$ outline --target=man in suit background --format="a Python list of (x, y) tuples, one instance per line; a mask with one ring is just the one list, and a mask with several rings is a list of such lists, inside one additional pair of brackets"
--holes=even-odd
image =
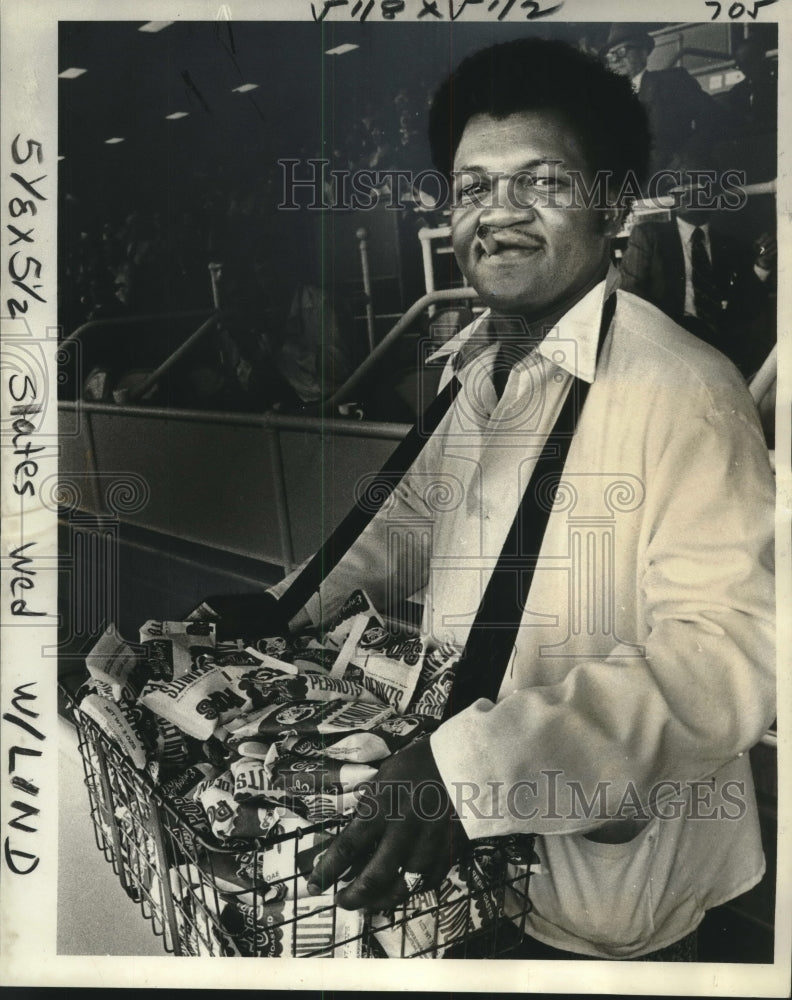
[(753, 135), (775, 135), (777, 126), (778, 98), (777, 65), (767, 57), (767, 45), (758, 35), (749, 35), (736, 46), (734, 53), (735, 64), (745, 77), (726, 94), (725, 102), (739, 122), (741, 129)]
[[(778, 89), (777, 62), (767, 56), (767, 48), (773, 45), (773, 38), (754, 33), (738, 42), (734, 49), (734, 63), (745, 77), (719, 98), (735, 123), (735, 134), (730, 166), (735, 166), (745, 171), (748, 184), (773, 180), (777, 174)], [(764, 215), (763, 226), (767, 225), (767, 217), (776, 210), (772, 199), (752, 199), (752, 215), (758, 220)]]
[(647, 113), (652, 140), (649, 176), (666, 167), (674, 157), (684, 151), (692, 140), (711, 139), (712, 143), (723, 136), (723, 131), (728, 122), (725, 112), (709, 95), (705, 94), (696, 80), (684, 69), (679, 67), (651, 71), (647, 67), (649, 57), (655, 46), (654, 40), (641, 24), (622, 23), (612, 25), (603, 50), (605, 62), (613, 72), (631, 79), (634, 89)]
[(637, 223), (632, 230), (621, 263), (621, 287), (651, 302), (682, 326), (725, 353), (747, 378), (757, 371), (775, 342), (774, 305), (772, 291), (776, 257), (776, 242), (773, 234), (765, 233), (753, 242), (718, 230), (716, 212), (697, 206), (707, 203), (704, 190), (693, 183), (685, 169), (680, 174), (687, 182), (668, 191), (678, 199), (671, 221)]

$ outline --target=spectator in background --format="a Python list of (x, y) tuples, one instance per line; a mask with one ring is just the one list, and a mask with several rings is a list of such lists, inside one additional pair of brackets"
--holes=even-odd
[[(735, 61), (745, 78), (723, 95), (724, 104), (736, 122), (735, 154), (731, 166), (737, 166), (745, 170), (748, 183), (757, 183), (772, 180), (777, 176), (778, 85), (776, 63), (767, 57), (765, 45), (755, 34), (739, 42), (735, 50)], [(754, 198), (751, 207), (759, 228), (767, 228), (770, 214), (775, 212), (775, 204), (768, 199), (764, 205), (760, 199)]]
[(298, 397), (298, 408), (308, 409), (321, 405), (352, 373), (354, 351), (350, 350), (351, 317), (341, 307), (341, 303), (316, 284), (299, 282), (294, 289), (283, 331), (283, 341), (276, 358), (277, 371)]
[(636, 92), (647, 113), (652, 141), (649, 177), (657, 171), (667, 167), (674, 156), (684, 152), (693, 139), (717, 141), (728, 123), (727, 116), (711, 97), (704, 93), (697, 81), (681, 67), (650, 71), (647, 66), (649, 56), (654, 48), (654, 41), (641, 24), (624, 23), (612, 25), (602, 53), (610, 69), (620, 75), (630, 78)]
[(227, 340), (224, 355), (233, 360), (233, 384), (238, 387), (240, 399), (248, 399), (247, 408), (303, 410), (321, 405), (348, 377), (361, 358), (360, 346), (355, 341), (352, 320), (345, 302), (333, 286), (332, 275), (324, 273), (322, 261), (307, 251), (310, 230), (302, 231), (295, 217), (263, 208), (259, 219), (263, 236), (254, 254), (247, 248), (240, 253), (227, 255), (221, 280), (220, 301)]
[(736, 65), (744, 75), (744, 79), (733, 86), (726, 96), (726, 103), (739, 125), (740, 131), (747, 131), (751, 134), (775, 134), (777, 126), (778, 106), (778, 85), (776, 68), (773, 62), (767, 58), (765, 44), (755, 36), (749, 36), (737, 45), (734, 55)]
[(678, 202), (675, 217), (666, 222), (644, 222), (634, 226), (621, 262), (621, 287), (654, 304), (679, 324), (726, 354), (747, 378), (761, 366), (775, 340), (775, 312), (771, 292), (776, 260), (776, 240), (769, 232), (752, 242), (718, 230), (716, 213), (696, 206), (707, 201), (708, 192), (689, 183), (671, 190)]

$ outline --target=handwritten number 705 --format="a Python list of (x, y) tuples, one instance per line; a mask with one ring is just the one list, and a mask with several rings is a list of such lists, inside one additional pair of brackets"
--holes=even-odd
[[(761, 8), (775, 4), (778, 0), (754, 0), (752, 10), (747, 8), (746, 4), (739, 2), (732, 3), (728, 10), (728, 17), (733, 20), (741, 17), (745, 14), (755, 21)], [(714, 21), (720, 18), (723, 8), (723, 4), (717, 0), (705, 0), (705, 5), (714, 8), (714, 12), (711, 20)]]

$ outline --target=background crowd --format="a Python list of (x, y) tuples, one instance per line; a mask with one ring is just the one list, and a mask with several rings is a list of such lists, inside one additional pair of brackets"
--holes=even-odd
[[(222, 323), (170, 380), (146, 398), (166, 404), (223, 409), (309, 411), (352, 372), (368, 352), (355, 244), (344, 246), (345, 262), (327, 260), (328, 237), (315, 213), (278, 211), (282, 171), (273, 161), (243, 175), (224, 164), (198, 169), (162, 202), (142, 206), (116, 201), (114, 211), (67, 193), (60, 217), (59, 322), (65, 335), (92, 320), (221, 309)], [(677, 210), (636, 224), (618, 247), (624, 287), (649, 300), (729, 355), (747, 378), (757, 370), (775, 341), (775, 202), (772, 194), (751, 198), (740, 212), (686, 212), (679, 190)], [(777, 64), (757, 35), (734, 47), (733, 62), (744, 78), (716, 97), (704, 92), (695, 78), (679, 66), (649, 70), (655, 40), (638, 25), (614, 25), (595, 51), (614, 71), (630, 77), (646, 109), (655, 138), (652, 168), (743, 170), (751, 184), (774, 180), (777, 155)], [(432, 82), (418, 78), (396, 88), (388, 104), (368, 103), (335, 128), (322, 153), (334, 170), (423, 170), (429, 165), (424, 129)], [(90, 398), (109, 400), (164, 359), (161, 328), (152, 323), (149, 337), (107, 338), (88, 355), (92, 372), (82, 388)], [(448, 221), (442, 213), (408, 196), (393, 223), (398, 249), (398, 290), (379, 289), (375, 309), (399, 313), (424, 291), (417, 230)], [(281, 155), (304, 159), (317, 155), (316, 149), (288, 147)], [(388, 415), (373, 407), (372, 414), (401, 419), (412, 416), (397, 409)], [(198, 321), (186, 319), (172, 330), (193, 330)], [(595, 48), (590, 37), (579, 38), (581, 48)], [(670, 182), (663, 193), (676, 193)]]

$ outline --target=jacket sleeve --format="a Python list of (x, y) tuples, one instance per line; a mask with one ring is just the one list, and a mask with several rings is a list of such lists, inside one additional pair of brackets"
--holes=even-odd
[(735, 364), (745, 377), (749, 378), (764, 362), (776, 339), (775, 290), (775, 278), (772, 274), (763, 282), (754, 270), (754, 256), (750, 247), (731, 247), (725, 243), (723, 252), (726, 259), (728, 285), (725, 292), (726, 306), (722, 325), (724, 341), (722, 349)]
[(675, 79), (677, 90), (676, 98), (679, 103), (677, 107), (684, 107), (695, 124), (696, 139), (700, 141), (706, 139), (724, 139), (730, 136), (734, 128), (734, 119), (728, 107), (704, 91), (697, 79), (681, 67), (675, 69)]
[[(586, 832), (603, 822), (570, 809), (571, 783), (577, 782), (590, 798), (600, 782), (605, 783), (607, 815), (613, 815), (630, 786), (645, 804), (660, 781), (700, 781), (756, 743), (774, 717), (773, 483), (765, 448), (749, 399), (734, 379), (731, 396), (725, 393), (721, 403), (657, 420), (657, 457), (646, 475), (647, 497), (640, 558), (634, 580), (620, 582), (643, 590), (647, 633), (644, 657), (620, 658), (613, 654), (579, 661), (558, 684), (517, 690), (494, 704), (483, 698), (441, 726), (430, 739), (436, 763), (454, 801), (475, 799), (475, 807), (464, 810), (463, 822), (470, 837), (493, 836), (523, 830), (543, 834)], [(510, 812), (509, 790), (522, 786), (535, 796), (536, 815)]]

